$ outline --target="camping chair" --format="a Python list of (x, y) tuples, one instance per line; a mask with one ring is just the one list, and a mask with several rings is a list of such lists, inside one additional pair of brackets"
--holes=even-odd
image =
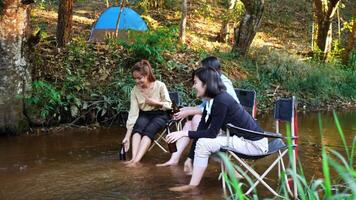
[[(270, 139), (268, 145), (269, 151), (262, 155), (248, 155), (237, 152), (233, 148), (225, 147), (221, 148), (221, 151), (225, 152), (230, 158), (234, 158), (241, 167), (241, 169), (246, 169), (245, 173), (241, 174), (247, 179), (247, 173), (253, 174), (251, 175), (256, 178), (255, 183), (247, 190), (246, 195), (250, 194), (257, 185), (261, 183), (271, 192), (276, 196), (282, 197), (263, 180), (270, 171), (278, 164), (278, 176), (281, 177), (281, 167), (283, 171), (283, 178), (287, 188), (288, 193), (292, 196), (297, 197), (297, 190), (295, 180), (293, 183), (293, 194), (287, 178), (285, 165), (282, 158), (288, 153), (288, 147), (283, 140), (290, 138), (292, 142), (292, 154), (290, 160), (293, 172), (296, 173), (297, 133), (297, 124), (296, 101), (295, 97), (284, 99), (280, 99), (276, 101), (274, 115), (276, 126), (276, 133), (266, 132), (257, 132), (240, 128), (229, 124), (227, 126), (227, 144), (229, 144), (230, 137), (230, 133), (234, 133), (237, 135), (242, 136), (245, 134), (250, 134), (261, 135)], [(245, 160), (256, 160), (273, 154), (277, 155), (277, 157), (264, 173), (260, 176)], [(283, 121), (291, 124), (291, 136), (283, 136), (279, 131), (279, 121)], [(226, 194), (226, 184), (224, 176), (222, 176), (222, 181), (224, 193)], [(222, 163), (222, 173), (225, 173), (225, 169)]]
[(240, 102), (240, 103), (249, 114), (255, 119), (256, 119), (256, 107), (257, 109), (256, 102), (256, 93), (254, 90), (250, 90), (235, 88), (235, 92)]
[[(176, 130), (182, 130), (182, 120), (177, 120), (179, 121), (173, 120), (172, 119), (167, 122), (166, 126), (161, 132), (156, 135), (158, 135), (156, 139), (154, 140), (152, 144), (148, 150), (149, 151), (155, 146), (157, 145), (161, 150), (167, 153), (168, 153), (168, 149), (163, 146), (167, 146), (168, 145), (162, 144), (161, 145), (162, 139), (165, 143), (166, 142), (165, 139), (166, 134), (170, 133), (170, 130), (172, 126), (175, 126)], [(170, 92), (169, 95), (172, 102), (172, 103), (175, 102), (179, 107), (181, 104), (178, 92)]]

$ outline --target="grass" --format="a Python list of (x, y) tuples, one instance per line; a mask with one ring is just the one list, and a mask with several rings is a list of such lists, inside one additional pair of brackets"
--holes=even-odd
[[(345, 157), (339, 152), (328, 148), (322, 143), (322, 161), (321, 166), (323, 173), (323, 178), (313, 179), (308, 181), (304, 175), (303, 170), (302, 162), (299, 162), (299, 168), (297, 173), (289, 166), (284, 173), (291, 177), (297, 185), (298, 194), (298, 198), (307, 200), (312, 199), (355, 199), (356, 195), (356, 172), (354, 168), (353, 158), (355, 157), (356, 136), (354, 136), (351, 146), (351, 151), (344, 138), (344, 134), (337, 116), (335, 112), (334, 113), (335, 126), (337, 126), (338, 132), (344, 143), (344, 149), (347, 156)], [(243, 194), (242, 184), (235, 178), (234, 168), (238, 169), (241, 167), (235, 165), (229, 160), (225, 154), (221, 153), (220, 155), (227, 171), (222, 174), (225, 179), (231, 195), (226, 195), (225, 198), (230, 199), (258, 199), (258, 192), (256, 189), (252, 198)], [(288, 195), (284, 180), (282, 178), (279, 183), (280, 186), (279, 195), (286, 199), (294, 199)], [(319, 126), (321, 137), (323, 136), (323, 125), (320, 113), (318, 116)], [(336, 172), (336, 175), (331, 175), (332, 170)], [(289, 141), (287, 146), (291, 147), (291, 143)], [(251, 180), (247, 183), (251, 185)], [(289, 153), (290, 158), (291, 154)]]

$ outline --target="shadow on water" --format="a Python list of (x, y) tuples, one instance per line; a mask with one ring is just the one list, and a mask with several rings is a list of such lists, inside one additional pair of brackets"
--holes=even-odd
[[(142, 167), (135, 169), (127, 169), (118, 158), (118, 149), (125, 132), (122, 128), (104, 128), (97, 130), (84, 130), (78, 129), (67, 131), (63, 131), (47, 135), (33, 136), (0, 137), (0, 199), (174, 199), (223, 199), (221, 184), (218, 180), (219, 170), (219, 164), (213, 161), (210, 162), (208, 170), (198, 190), (191, 193), (179, 194), (168, 191), (169, 187), (188, 183), (190, 178), (183, 173), (182, 160), (179, 166), (164, 168), (157, 168), (154, 164), (167, 160), (169, 156), (156, 148), (146, 154), (144, 158)], [(321, 177), (321, 156), (320, 152), (321, 142), (331, 148), (342, 150), (342, 142), (336, 130), (331, 112), (322, 113), (324, 128), (324, 138), (320, 138), (316, 113), (299, 113), (299, 129), (300, 143), (299, 154), (307, 178), (313, 178)], [(338, 113), (345, 134), (346, 140), (350, 143), (356, 131), (356, 111)], [(273, 120), (270, 114), (258, 117), (258, 121), (265, 130), (273, 130)], [(266, 159), (256, 162), (257, 169), (264, 167)], [(260, 196), (271, 196), (261, 188)], [(276, 180), (274, 173), (269, 176), (270, 181)]]

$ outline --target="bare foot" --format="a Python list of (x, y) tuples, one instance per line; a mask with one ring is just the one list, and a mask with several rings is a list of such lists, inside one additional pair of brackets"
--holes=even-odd
[(174, 161), (168, 160), (170, 161), (164, 162), (166, 163), (156, 164), (157, 167), (174, 166), (178, 164), (179, 163)]
[(133, 162), (129, 164), (126, 166), (132, 168), (143, 166), (142, 165), (140, 162)]
[(197, 189), (197, 186), (191, 185), (185, 185), (181, 186), (173, 187), (169, 188), (170, 191), (179, 192), (184, 192), (194, 190), (196, 187)]
[(123, 162), (125, 165), (131, 164), (134, 160), (131, 160)]

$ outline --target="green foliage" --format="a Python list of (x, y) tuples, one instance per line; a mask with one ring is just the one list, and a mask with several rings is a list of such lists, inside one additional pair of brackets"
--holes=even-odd
[[(129, 110), (130, 98), (130, 92), (134, 85), (129, 68), (135, 62), (142, 59), (148, 59), (154, 68), (155, 74), (158, 79), (162, 79), (163, 74), (174, 73), (190, 73), (188, 66), (172, 60), (167, 63), (162, 55), (165, 53), (172, 55), (176, 51), (177, 29), (173, 28), (161, 28), (155, 31), (149, 31), (145, 33), (130, 33), (128, 37), (133, 38), (126, 41), (113, 39), (108, 39), (108, 45), (104, 46), (98, 46), (86, 42), (84, 38), (78, 37), (73, 39), (71, 43), (67, 45), (58, 61), (58, 68), (53, 68), (55, 75), (48, 77), (48, 84), (51, 80), (52, 86), (60, 95), (60, 106), (55, 108), (55, 113), (52, 109), (41, 116), (47, 120), (55, 116), (63, 122), (77, 122), (80, 118), (83, 121), (102, 121), (115, 120), (120, 112)], [(186, 90), (183, 85), (177, 85), (172, 89), (177, 89), (182, 93), (185, 100), (191, 99), (191, 90)], [(34, 91), (33, 97), (40, 101), (39, 106), (48, 104), (49, 99), (44, 95)], [(47, 65), (39, 59), (38, 65)], [(49, 91), (43, 91), (45, 94)], [(48, 110), (47, 106), (44, 110)]]
[(135, 84), (135, 83), (131, 75), (128, 76), (128, 72), (122, 69), (119, 69), (115, 72), (113, 81), (109, 84), (98, 89), (91, 94), (91, 97), (96, 100), (93, 100), (91, 105), (96, 112), (96, 116), (103, 116), (108, 113), (111, 113), (111, 115), (116, 115), (121, 112), (128, 110), (130, 103), (130, 97), (131, 91)]
[(245, 10), (243, 3), (241, 1), (237, 1), (235, 4), (234, 8), (231, 10), (227, 9), (229, 8), (229, 4), (230, 0), (227, 0), (222, 3), (224, 4), (223, 6), (225, 7), (226, 11), (221, 14), (220, 17), (221, 20), (225, 20), (233, 22), (234, 21), (238, 21), (243, 14), (244, 14)]
[(35, 0), (36, 5), (43, 9), (46, 8), (54, 7), (58, 6), (59, 0)]
[(256, 90), (258, 95), (259, 107), (263, 109), (272, 104), (272, 100), (269, 96), (286, 96), (295, 95), (303, 102), (313, 106), (320, 106), (335, 101), (335, 99), (350, 101), (355, 100), (355, 84), (356, 74), (351, 70), (340, 67), (336, 64), (323, 64), (313, 61), (301, 61), (300, 58), (275, 51), (269, 52), (269, 49), (260, 49), (253, 53), (258, 55), (256, 58), (243, 60), (241, 64), (251, 75), (245, 80), (239, 80), (234, 83), (236, 87), (238, 87)]
[(200, 9), (196, 10), (196, 12), (197, 14), (203, 16), (205, 18), (212, 20), (214, 18), (214, 14), (212, 13), (214, 13), (212, 9), (212, 6), (210, 4), (206, 3), (205, 3), (200, 7), (198, 8)]
[(338, 81), (338, 90), (340, 91), (341, 97), (345, 98), (356, 99), (356, 74), (354, 70), (346, 70), (342, 72), (342, 76)]
[(0, 3), (0, 17), (2, 15), (4, 7), (4, 2), (1, 0)]
[(164, 9), (162, 8), (170, 9), (174, 9), (179, 8), (181, 1), (177, 0), (132, 0), (128, 2), (135, 7), (143, 12), (148, 12), (153, 9)]
[(161, 63), (165, 61), (163, 57), (162, 58), (162, 53), (167, 50), (174, 51), (176, 46), (177, 40), (177, 30), (176, 26), (171, 28), (160, 28), (156, 30), (152, 30), (144, 32), (129, 32), (129, 39), (125, 40), (109, 39), (108, 44), (113, 47), (119, 45), (124, 47), (127, 51), (130, 56), (128, 61), (128, 65), (134, 63), (142, 59), (147, 59), (153, 64), (157, 63)]
[(342, 57), (344, 53), (345, 49), (345, 48), (342, 47), (341, 42), (340, 40), (334, 40), (332, 45), (332, 49), (328, 56), (328, 62), (332, 63), (339, 64), (342, 62)]
[(353, 68), (350, 70), (354, 71), (356, 67), (355, 68), (356, 64), (356, 50), (352, 50), (350, 53), (349, 58), (349, 66), (350, 66)]
[(201, 102), (197, 99), (196, 98), (194, 91), (195, 91), (188, 87), (188, 88), (183, 85), (182, 83), (177, 83), (179, 84), (173, 84), (169, 86), (169, 90), (172, 91), (178, 92), (181, 100), (181, 104), (185, 106), (194, 106), (200, 103)]
[(62, 104), (60, 91), (57, 90), (53, 85), (48, 82), (44, 81), (34, 81), (32, 84), (32, 90), (31, 94), (27, 97), (25, 97), (25, 102), (28, 106), (29, 107), (29, 111), (33, 114), (38, 115), (43, 119), (45, 119), (49, 117), (59, 117), (61, 104)]

